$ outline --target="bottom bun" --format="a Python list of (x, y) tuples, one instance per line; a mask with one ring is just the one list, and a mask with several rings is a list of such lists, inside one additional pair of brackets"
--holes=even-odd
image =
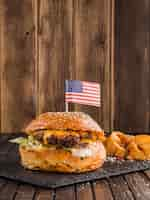
[[(96, 169), (102, 166), (105, 160), (106, 156), (105, 148), (101, 142), (98, 142), (88, 145), (88, 151), (89, 149), (91, 153), (89, 156), (85, 157), (78, 157), (77, 152), (75, 153), (70, 152), (63, 149), (47, 148), (43, 147), (39, 149), (33, 148), (35, 149), (33, 149), (22, 147), (19, 148), (21, 159), (22, 164), (25, 168), (33, 170), (50, 171), (62, 172), (67, 173), (77, 173), (95, 170)], [(82, 150), (84, 150), (83, 147)]]

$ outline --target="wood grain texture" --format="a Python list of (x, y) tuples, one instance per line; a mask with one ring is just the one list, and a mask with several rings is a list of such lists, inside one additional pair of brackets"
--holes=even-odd
[(39, 188), (41, 189), (37, 189), (36, 187), (36, 194), (34, 200), (53, 200), (54, 199), (53, 196), (54, 192), (50, 190)]
[(20, 131), (26, 124), (29, 121), (35, 116), (35, 100), (36, 96), (34, 92), (34, 77), (35, 73), (34, 62), (34, 34), (33, 5), (32, 1), (28, 0), (18, 1), (20, 0), (14, 0), (13, 3), (8, 0), (0, 0), (0, 7), (3, 11), (2, 16), (0, 16), (2, 25), (1, 28), (1, 36), (0, 38), (2, 43), (0, 47), (1, 55), (0, 65), (1, 67), (1, 131), (4, 132)]
[[(82, 105), (75, 105), (75, 110), (79, 111), (83, 111), (88, 113), (100, 123), (105, 129), (109, 130), (110, 126), (110, 122), (109, 115), (110, 117), (109, 102), (108, 104), (109, 98), (107, 98), (109, 95), (110, 81), (108, 65), (109, 61), (109, 44), (108, 40), (109, 36), (108, 30), (109, 28), (107, 16), (109, 12), (109, 3), (112, 1), (95, 0), (91, 1), (83, 0), (75, 1), (74, 2), (73, 25), (74, 25), (73, 34), (74, 41), (73, 45), (74, 51), (74, 68), (72, 69), (73, 73), (73, 78), (79, 80), (95, 81), (101, 83), (102, 105), (100, 108)], [(103, 110), (103, 106), (107, 105), (108, 107)], [(103, 113), (105, 109), (105, 114)]]
[(34, 196), (35, 190), (32, 186), (28, 185), (23, 185), (23, 184), (19, 186), (16, 193), (15, 200), (32, 200)]
[(142, 173), (132, 173), (134, 174), (129, 174), (125, 176), (127, 182), (136, 200), (141, 200), (150, 199), (150, 186), (148, 178)]
[(7, 182), (5, 179), (0, 178), (0, 191), (2, 189)]
[(115, 128), (120, 129), (125, 131), (140, 132), (150, 132), (150, 69), (150, 29), (149, 25), (150, 7), (150, 2), (146, 0), (142, 1), (138, 0), (126, 1), (121, 1), (117, 0), (116, 3), (116, 48), (115, 81)]
[[(144, 172), (140, 172), (138, 173), (134, 173), (126, 175), (125, 174), (125, 179), (121, 176), (114, 177), (106, 180), (97, 181), (93, 183), (92, 184), (92, 188), (90, 183), (81, 184), (77, 184), (76, 190), (76, 193), (74, 193), (74, 189), (75, 185), (56, 189), (57, 190), (52, 190), (40, 188), (38, 187), (34, 187), (30, 185), (22, 184), (18, 185), (18, 184), (8, 180), (0, 179), (0, 199), (3, 200), (18, 200), (16, 199), (23, 200), (57, 200), (61, 199), (61, 200), (65, 199), (72, 200), (76, 199), (77, 200), (81, 199), (82, 200), (100, 200), (98, 199), (104, 200), (102, 199), (107, 200), (107, 199), (112, 200), (118, 200), (116, 199), (123, 200), (135, 199), (138, 200), (149, 200), (150, 194), (149, 196), (150, 190), (150, 180), (142, 173)], [(110, 189), (112, 190), (112, 195), (111, 193)]]
[(77, 184), (76, 189), (76, 199), (79, 200), (93, 200), (93, 197), (91, 185), (90, 183), (86, 183), (84, 184)]
[[(98, 121), (105, 131), (109, 131), (113, 128), (133, 132), (150, 132), (150, 30), (149, 26), (150, 4), (148, 0), (117, 1), (111, 0), (59, 0), (55, 1), (51, 0), (14, 0), (13, 3), (8, 0), (1, 0), (0, 3), (0, 105), (0, 128), (1, 132), (15, 132), (19, 131), (37, 114), (47, 111), (64, 111), (64, 79), (75, 79), (91, 81), (96, 81), (101, 84), (102, 96), (102, 108), (96, 108), (91, 106), (75, 105), (70, 105), (70, 110), (83, 111), (89, 113), (92, 117)], [(114, 23), (115, 25), (115, 36), (114, 33)]]
[(113, 0), (81, 0), (77, 1), (73, 0), (60, 0), (56, 1), (48, 0), (24, 0), (21, 2), (18, 0), (14, 0), (13, 4), (8, 0), (1, 0), (0, 3), (0, 82), (0, 127), (1, 132), (16, 132), (21, 131), (24, 126), (37, 114), (48, 111), (64, 111), (64, 79), (76, 79), (92, 81), (96, 81), (101, 83), (102, 97), (102, 107), (98, 109), (90, 106), (84, 106), (70, 105), (70, 110), (81, 110), (89, 113), (104, 127), (106, 131), (110, 131), (111, 122), (110, 109), (111, 105), (110, 103), (111, 93), (110, 89), (111, 47), (111, 32), (112, 28), (111, 24)]
[(75, 187), (73, 186), (68, 186), (70, 187), (59, 188), (61, 189), (56, 189), (56, 195), (55, 200), (68, 200), (66, 199), (71, 200), (75, 200)]
[(112, 189), (113, 195), (115, 198), (115, 200), (134, 200), (134, 198), (128, 186), (126, 181), (125, 181), (123, 177), (119, 176), (120, 177), (116, 177), (112, 178), (109, 180), (111, 189)]
[(96, 200), (100, 200), (98, 199), (105, 200), (113, 200), (113, 196), (112, 195), (111, 190), (107, 181), (105, 180), (100, 180), (102, 181), (98, 181), (93, 183), (93, 188), (95, 199)]
[[(2, 41), (3, 36), (2, 32), (4, 24), (3, 22), (4, 22), (3, 18), (4, 14), (3, 6), (0, 2), (0, 62), (2, 62), (3, 55), (2, 57), (3, 53), (2, 54), (3, 45), (3, 39)], [(2, 73), (1, 74), (2, 69), (2, 65), (0, 63), (0, 131), (1, 129), (1, 87)]]
[(1, 196), (0, 197), (1, 200), (13, 200), (15, 198), (17, 189), (18, 188), (18, 184), (16, 183), (10, 182), (12, 181), (7, 181), (6, 185), (3, 187), (1, 192), (0, 193)]
[(72, 25), (71, 27), (72, 13), (72, 0), (60, 0), (56, 1), (42, 0), (39, 3), (39, 38), (38, 36), (39, 44), (39, 113), (49, 111), (64, 111), (64, 80), (69, 78), (70, 51), (71, 49)]
[(144, 172), (150, 180), (150, 170), (147, 170), (145, 171)]

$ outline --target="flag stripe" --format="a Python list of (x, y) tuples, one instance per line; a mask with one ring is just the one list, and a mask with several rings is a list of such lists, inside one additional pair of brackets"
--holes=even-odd
[(96, 89), (91, 87), (92, 88), (84, 86), (82, 88), (86, 90), (97, 92), (99, 92), (100, 88)]
[(100, 107), (100, 102), (99, 104), (94, 102), (93, 103), (88, 101), (84, 101), (75, 99), (71, 99), (71, 100), (66, 101), (69, 102), (82, 104), (93, 105), (99, 107)]
[(96, 100), (93, 98), (81, 97), (75, 96), (73, 97), (66, 97), (66, 101), (68, 98), (68, 100), (75, 99), (88, 101), (95, 102), (99, 103), (100, 101), (100, 99), (96, 99)]
[(87, 88), (85, 89), (93, 90), (97, 91), (100, 90), (100, 87), (92, 87), (83, 85), (82, 88)]
[(100, 95), (100, 90), (99, 92), (91, 91), (90, 91), (86, 89), (85, 90), (84, 88), (83, 93), (93, 94)]
[(92, 86), (90, 85), (95, 86), (99, 86), (99, 83), (93, 82), (82, 81), (82, 83), (85, 85), (87, 85)]
[(93, 98), (99, 97), (99, 95), (95, 94), (88, 93), (90, 94), (86, 93), (73, 93), (69, 92), (71, 93), (66, 93), (65, 96), (82, 96), (91, 97), (95, 97)]
[(89, 99), (85, 100), (76, 98), (69, 98), (68, 100), (68, 98), (65, 100), (70, 101), (80, 101), (87, 102), (95, 104), (96, 102), (96, 104), (100, 104), (100, 102), (94, 101), (90, 101)]
[(88, 85), (82, 84), (83, 87), (86, 87), (96, 89), (100, 88), (99, 84), (98, 86)]

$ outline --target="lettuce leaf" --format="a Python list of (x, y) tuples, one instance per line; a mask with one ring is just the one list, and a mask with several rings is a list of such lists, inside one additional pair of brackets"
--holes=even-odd
[(33, 136), (28, 136), (28, 138), (22, 137), (17, 138), (9, 140), (11, 143), (15, 143), (21, 145), (21, 146), (32, 147), (41, 147), (42, 145), (39, 141), (35, 140)]
[(25, 146), (28, 142), (28, 138), (20, 137), (17, 138), (9, 140), (9, 142), (19, 144), (25, 144)]

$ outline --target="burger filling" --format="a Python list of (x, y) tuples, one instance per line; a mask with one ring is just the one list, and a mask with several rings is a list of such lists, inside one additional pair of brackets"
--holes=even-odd
[(37, 132), (33, 133), (34, 138), (39, 141), (46, 145), (56, 145), (60, 147), (68, 147), (70, 148), (76, 146), (85, 146), (85, 144), (90, 143), (94, 141), (100, 140), (102, 141), (104, 140), (104, 136), (102, 136), (98, 133), (96, 132), (92, 132), (84, 131), (86, 132), (68, 130), (41, 130), (39, 131), (35, 131)]
[(77, 156), (81, 156), (83, 157), (92, 155), (88, 147), (91, 144), (93, 144), (98, 141), (103, 141), (105, 137), (96, 132), (90, 132), (86, 131), (84, 132), (68, 130), (40, 130), (33, 133), (26, 138), (24, 138), (22, 137), (11, 140), (11, 142), (20, 144), (20, 145), (25, 147), (28, 148), (36, 148), (34, 149), (46, 147), (51, 148), (63, 148), (64, 150), (72, 152), (73, 155)]

